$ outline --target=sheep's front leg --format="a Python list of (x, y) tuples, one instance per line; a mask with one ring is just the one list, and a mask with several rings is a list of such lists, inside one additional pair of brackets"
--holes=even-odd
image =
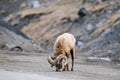
[(64, 66), (63, 71), (69, 71), (69, 65), (68, 64)]
[(69, 71), (69, 65), (67, 63), (67, 71)]
[(67, 69), (67, 65), (64, 65), (64, 67), (62, 71), (66, 71)]
[(63, 71), (69, 71), (69, 62), (67, 57), (67, 59), (68, 63), (65, 65), (64, 66)]
[(61, 72), (60, 69), (56, 69), (56, 72)]

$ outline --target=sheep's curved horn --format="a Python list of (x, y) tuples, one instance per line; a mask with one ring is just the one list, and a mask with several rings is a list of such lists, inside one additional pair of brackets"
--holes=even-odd
[(52, 68), (54, 65), (54, 61), (51, 56), (48, 56), (48, 61), (51, 65)]
[(50, 56), (48, 56), (48, 61), (51, 65), (51, 67), (56, 66), (63, 58), (65, 61), (64, 65), (68, 64), (68, 62), (67, 57), (63, 55), (59, 55), (56, 59), (54, 59)]
[(60, 63), (58, 62), (63, 59), (65, 60), (65, 64), (64, 65), (68, 64), (68, 62), (67, 57), (63, 55), (59, 55), (54, 62), (54, 64)]

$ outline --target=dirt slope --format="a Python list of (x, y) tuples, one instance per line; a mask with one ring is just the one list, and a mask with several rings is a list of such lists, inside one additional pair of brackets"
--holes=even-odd
[[(119, 61), (119, 57), (120, 58), (118, 51), (119, 53), (119, 46), (120, 42), (119, 35), (119, 31), (116, 30), (119, 29), (120, 25), (120, 19), (119, 10), (120, 4), (118, 0), (115, 1), (111, 0), (106, 1), (102, 3), (97, 4), (97, 5), (89, 3), (89, 2), (83, 5), (81, 3), (79, 0), (73, 1), (74, 0), (66, 1), (58, 0), (54, 2), (54, 0), (50, 2), (47, 2), (52, 4), (53, 5), (46, 6), (43, 4), (41, 4), (41, 7), (36, 9), (27, 9), (16, 12), (13, 14), (11, 14), (5, 18), (17, 29), (20, 30), (30, 38), (37, 43), (47, 50), (52, 50), (54, 42), (57, 36), (65, 32), (69, 32), (73, 34), (76, 37), (77, 41), (76, 43), (77, 47), (77, 51), (79, 51), (87, 55), (88, 56), (107, 57), (111, 57), (109, 56), (109, 52), (111, 56), (112, 54), (112, 56), (117, 54), (117, 57), (114, 59)], [(81, 7), (83, 7), (87, 10), (88, 14), (84, 17), (80, 17), (78, 16), (78, 12)], [(111, 35), (110, 38), (107, 38), (106, 35)], [(117, 47), (116, 48), (114, 51), (113, 47)], [(113, 38), (111, 37), (115, 36), (117, 37)], [(117, 38), (119, 38), (117, 40), (113, 40)], [(114, 41), (115, 43), (112, 42)], [(104, 49), (103, 47), (104, 45)]]

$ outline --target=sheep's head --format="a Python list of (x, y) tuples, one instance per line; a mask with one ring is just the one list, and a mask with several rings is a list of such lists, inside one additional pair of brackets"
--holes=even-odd
[(55, 66), (56, 67), (56, 71), (60, 71), (61, 68), (62, 70), (62, 65), (63, 67), (62, 62), (63, 58), (65, 60), (65, 64), (63, 65), (66, 65), (68, 63), (67, 58), (66, 56), (60, 55), (56, 58), (54, 58), (50, 56), (48, 57), (48, 61), (51, 65), (51, 67)]

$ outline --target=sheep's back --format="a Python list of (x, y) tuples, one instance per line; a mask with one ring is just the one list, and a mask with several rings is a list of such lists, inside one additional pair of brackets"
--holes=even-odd
[(54, 51), (55, 55), (65, 54), (63, 53), (68, 52), (71, 51), (69, 50), (75, 47), (75, 41), (76, 41), (73, 35), (69, 33), (65, 33), (59, 36), (58, 37), (55, 42), (54, 47)]

